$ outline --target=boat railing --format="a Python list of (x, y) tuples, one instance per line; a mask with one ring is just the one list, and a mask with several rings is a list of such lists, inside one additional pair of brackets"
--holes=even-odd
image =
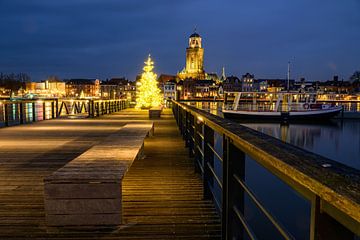
[[(264, 112), (275, 111), (275, 102), (271, 103), (257, 102), (256, 104), (243, 102), (243, 103), (238, 104), (236, 109), (233, 109), (233, 104), (228, 104), (224, 105), (224, 109), (226, 110), (245, 111), (251, 111)], [(281, 103), (283, 104), (280, 104), (277, 110), (277, 112), (287, 112), (291, 110), (292, 111), (309, 111), (314, 110), (313, 104), (303, 103), (293, 103), (289, 104), (285, 103)]]
[[(189, 150), (189, 154), (194, 157), (195, 171), (201, 175), (204, 187), (203, 198), (213, 201), (221, 217), (222, 229), (222, 239), (256, 239), (264, 233), (267, 238), (278, 239), (308, 238), (306, 236), (299, 237), (298, 232), (306, 229), (309, 239), (353, 239), (360, 234), (360, 171), (313, 153), (304, 150), (231, 121), (179, 102), (173, 101), (173, 112), (181, 133)], [(300, 209), (294, 209), (292, 198), (284, 197), (284, 192), (289, 191), (293, 198), (307, 202), (302, 205), (307, 213), (300, 219), (293, 214)], [(271, 187), (272, 191), (276, 190), (280, 185), (281, 192), (274, 193), (269, 191), (269, 181), (277, 187)], [(258, 215), (262, 223), (254, 220), (255, 211)], [(279, 209), (287, 209), (279, 216)], [(267, 226), (265, 231), (258, 225)], [(272, 214), (275, 208), (278, 214)], [(269, 209), (269, 202), (274, 205)], [(272, 237), (269, 232), (275, 233)]]

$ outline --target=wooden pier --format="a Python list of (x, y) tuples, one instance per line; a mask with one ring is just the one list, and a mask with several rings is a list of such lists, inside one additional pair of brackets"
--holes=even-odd
[(136, 111), (130, 109), (93, 119), (56, 119), (29, 124), (0, 129), (0, 239), (221, 239), (221, 222), (211, 200), (203, 200), (203, 184), (199, 176), (194, 171), (193, 160), (188, 156), (188, 152), (180, 135), (171, 111), (167, 109), (163, 113), (161, 119), (151, 119), (155, 124), (155, 136), (146, 139), (144, 149), (145, 157), (134, 162), (123, 181), (123, 224), (117, 227), (80, 227), (70, 228), (48, 227), (45, 220), (44, 199), (44, 178), (57, 170), (128, 123), (142, 123), (149, 122), (147, 111)]

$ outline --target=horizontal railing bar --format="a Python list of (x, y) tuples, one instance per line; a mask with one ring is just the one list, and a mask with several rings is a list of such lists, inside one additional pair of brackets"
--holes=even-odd
[(250, 226), (247, 222), (245, 218), (240, 212), (235, 205), (234, 207), (233, 205), (233, 210), (235, 214), (238, 218), (242, 224), (250, 239), (255, 240), (257, 239), (256, 236), (252, 230)]
[(198, 150), (202, 156), (203, 158), (204, 156), (204, 154), (200, 146), (196, 144), (196, 146)]
[(218, 185), (222, 190), (223, 188), (222, 183), (216, 174), (213, 168), (209, 162), (207, 162), (207, 165), (215, 179)]
[(215, 203), (217, 206), (220, 212), (221, 215), (222, 209), (222, 208), (217, 198), (216, 197), (216, 196), (213, 190), (209, 185), (209, 183), (207, 183), (208, 185), (208, 187), (213, 197), (213, 199), (215, 202)]
[(204, 135), (199, 132), (196, 133), (204, 140)]
[(202, 161), (201, 163), (199, 159), (196, 159), (197, 162), (199, 167), (200, 167), (201, 173), (204, 173), (204, 168), (203, 170)]
[(295, 239), (289, 232), (285, 230), (285, 229), (272, 215), (259, 201), (255, 195), (239, 177), (235, 174), (233, 176), (234, 178), (247, 193), (256, 205), (264, 214), (270, 221), (273, 225), (279, 232), (284, 238), (288, 240)]
[(222, 163), (223, 161), (222, 157), (220, 157), (220, 156), (212, 146), (208, 143), (207, 144), (207, 145), (217, 157)]

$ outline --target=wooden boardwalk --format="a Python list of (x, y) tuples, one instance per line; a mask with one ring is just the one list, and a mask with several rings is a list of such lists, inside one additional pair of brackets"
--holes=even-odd
[(43, 178), (56, 170), (127, 123), (148, 121), (146, 112), (128, 110), (96, 119), (65, 119), (44, 121), (29, 125), (18, 126), (0, 129), (0, 239), (220, 239), (220, 220), (211, 202), (202, 200), (202, 182), (194, 172), (192, 162), (188, 155), (173, 118), (169, 110), (165, 111), (165, 115), (159, 120), (155, 121), (155, 136), (145, 140), (145, 158), (135, 161), (124, 179), (123, 190), (124, 223), (121, 227), (114, 229), (95, 229), (91, 228), (73, 229), (48, 228), (45, 224), (43, 192)]

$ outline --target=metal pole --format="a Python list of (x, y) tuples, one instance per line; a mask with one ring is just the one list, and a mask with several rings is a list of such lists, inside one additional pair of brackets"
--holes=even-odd
[(56, 114), (55, 115), (57, 119), (59, 116), (59, 112), (58, 99), (55, 99), (55, 106)]
[(23, 104), (22, 100), (19, 104), (19, 112), (20, 124), (24, 124), (24, 119), (23, 108)]
[(5, 126), (9, 126), (9, 122), (8, 109), (8, 104), (5, 103), (4, 106), (4, 119), (5, 123), (4, 121)]
[(240, 150), (235, 146), (232, 143), (230, 139), (224, 136), (223, 141), (223, 151), (224, 156), (223, 165), (223, 200), (222, 221), (223, 239), (241, 239), (244, 232), (244, 228), (239, 226), (236, 222), (236, 216), (234, 210), (235, 207), (243, 217), (244, 215), (244, 206), (245, 202), (244, 197), (244, 189), (239, 186), (234, 178), (234, 174), (239, 178), (244, 181), (245, 177), (245, 153)]
[(46, 120), (46, 102), (44, 101), (42, 105), (44, 106), (42, 106), (43, 108), (43, 120)]
[(211, 166), (213, 166), (214, 158), (214, 154), (211, 148), (212, 147), (213, 149), (214, 145), (214, 130), (209, 127), (206, 125), (204, 125), (204, 150), (203, 148), (204, 155), (203, 168), (204, 172), (203, 179), (203, 188), (204, 190), (203, 195), (204, 199), (212, 199), (211, 186), (213, 186), (213, 178), (211, 174), (211, 171), (208, 166), (208, 162)]
[(287, 81), (287, 90), (289, 93), (290, 89), (290, 61), (288, 62), (288, 66)]
[(353, 233), (322, 210), (322, 205), (321, 200), (319, 196), (314, 196), (311, 202), (311, 210), (310, 233), (310, 240), (320, 240), (325, 239), (336, 240), (334, 239), (350, 240), (354, 239), (354, 233)]
[(55, 105), (54, 101), (51, 101), (51, 116), (53, 120), (55, 117)]
[(35, 101), (33, 101), (32, 104), (32, 117), (34, 119), (32, 119), (34, 123), (36, 120), (36, 108)]

